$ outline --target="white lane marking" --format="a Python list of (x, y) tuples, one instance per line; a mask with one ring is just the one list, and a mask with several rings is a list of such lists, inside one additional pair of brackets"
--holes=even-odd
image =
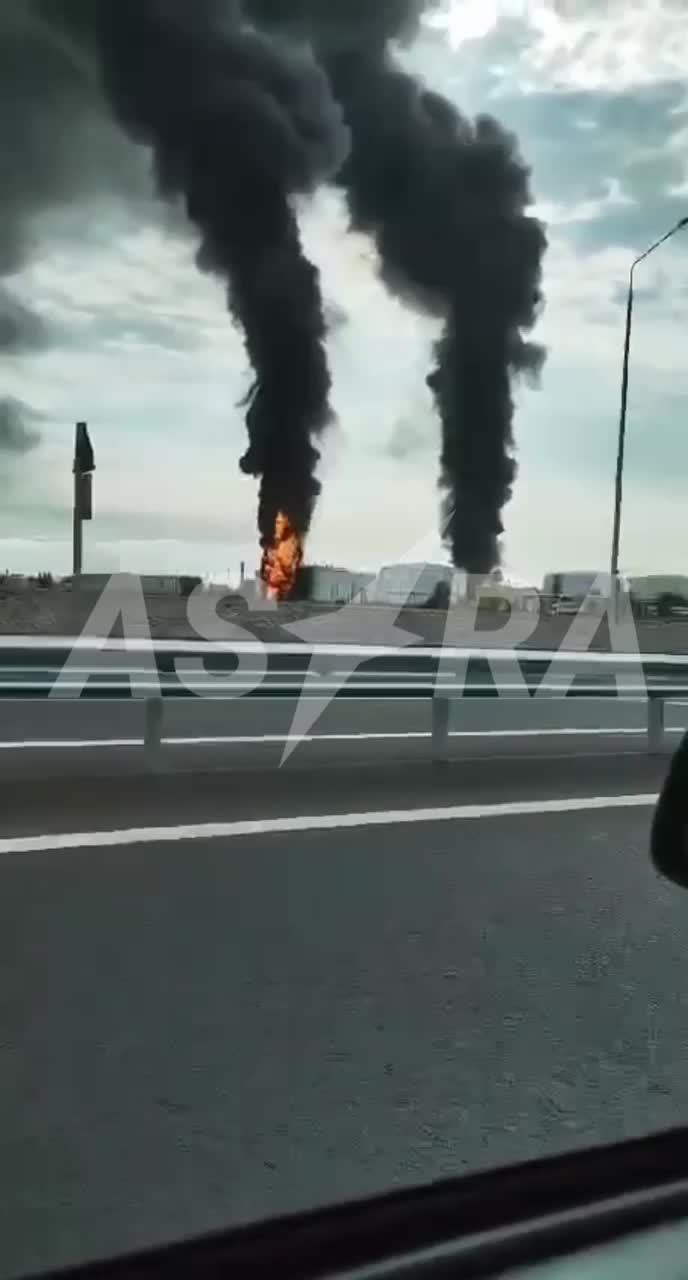
[(75, 651), (84, 650), (102, 653), (172, 652), (179, 655), (192, 653), (198, 655), (237, 654), (311, 655), (372, 658), (393, 656), (402, 659), (428, 657), (460, 660), (493, 658), (507, 660), (524, 657), (531, 661), (542, 661), (555, 666), (574, 660), (584, 665), (600, 663), (603, 668), (635, 666), (643, 662), (659, 665), (688, 666), (688, 654), (651, 653), (647, 654), (630, 652), (618, 653), (590, 650), (543, 649), (458, 646), (445, 645), (392, 647), (378, 644), (342, 643), (317, 643), (313, 644), (252, 641), (146, 640), (118, 640), (110, 637), (78, 636), (5, 636), (0, 636), (0, 656), (3, 649)]
[(113, 748), (134, 748), (143, 746), (143, 739), (133, 738), (128, 739), (54, 740), (42, 740), (0, 741), (0, 751), (15, 750), (51, 750), (90, 749), (102, 747)]
[[(489, 697), (504, 696), (511, 692), (521, 699), (530, 696), (520, 683), (491, 682), (484, 684), (470, 681), (465, 687), (471, 692), (463, 694), (464, 684), (440, 683), (429, 673), (410, 680), (398, 681), (384, 674), (376, 675), (374, 680), (362, 681), (357, 677), (351, 681), (351, 688), (375, 688), (398, 691), (409, 690), (454, 693), (457, 698), (476, 697), (482, 692)], [(186, 678), (182, 687), (198, 694), (207, 691), (219, 696), (219, 690), (254, 692), (256, 683), (245, 682), (242, 674), (241, 679), (220, 675), (213, 677), (201, 676), (197, 679)], [(55, 698), (67, 696), (65, 691), (82, 690), (84, 681), (23, 680), (14, 678), (0, 683), (3, 690), (52, 690)], [(264, 687), (268, 689), (274, 684), (277, 689), (303, 690), (309, 693), (342, 689), (342, 681), (333, 682), (323, 677), (294, 678), (277, 682), (268, 675), (264, 680)], [(593, 699), (604, 696), (626, 700), (626, 695), (636, 695), (627, 699), (633, 701), (647, 701), (637, 695), (637, 685), (621, 686), (618, 682), (614, 685), (591, 684), (586, 687), (579, 687), (576, 697)], [(158, 694), (167, 687), (164, 678), (160, 681), (138, 680), (133, 672), (131, 681), (98, 680), (97, 689), (120, 690), (130, 685), (139, 690), (149, 690)], [(647, 686), (651, 692), (658, 693), (676, 691), (677, 696), (686, 695), (685, 686), (677, 689), (674, 681), (662, 683), (657, 679), (652, 679)], [(536, 687), (541, 696), (546, 692), (556, 696), (568, 697), (573, 695), (561, 694), (562, 684), (541, 682)], [(176, 695), (167, 692), (168, 697)]]
[(635, 807), (652, 808), (659, 796), (655, 793), (588, 797), (455, 806), (451, 807), (287, 817), (268, 819), (160, 827), (149, 827), (93, 832), (57, 833), (27, 837), (0, 839), (0, 854), (39, 852), (53, 850), (122, 846), (142, 844), (222, 839), (262, 835), (427, 823), (502, 817), (530, 816)]
[[(290, 743), (340, 742), (430, 739), (430, 731), (410, 731), (406, 732), (380, 731), (379, 732), (329, 733), (294, 735), (283, 734), (265, 735), (215, 735), (187, 737), (179, 736), (163, 737), (162, 745), (183, 747), (233, 745), (282, 745)], [(540, 728), (449, 731), (449, 738), (466, 739), (615, 736), (646, 736), (647, 730), (643, 728), (572, 727), (568, 728)], [(78, 750), (100, 748), (136, 748), (144, 745), (143, 738), (95, 739), (44, 739), (12, 741), (0, 741), (0, 750)], [(685, 733), (684, 727), (667, 726), (664, 733)]]
[[(275, 734), (259, 735), (216, 735), (188, 737), (176, 736), (162, 738), (163, 745), (184, 747), (226, 745), (283, 745), (287, 743), (343, 742), (429, 739), (432, 735), (427, 731), (415, 731), (403, 732), (382, 731), (376, 732), (304, 734), (300, 735)], [(646, 736), (647, 729), (626, 727), (612, 728), (597, 727), (589, 728), (558, 728), (503, 729), (450, 731), (449, 738), (466, 739), (615, 736)], [(103, 739), (84, 739), (0, 741), (0, 750), (36, 750), (112, 748), (136, 748), (144, 745), (143, 738)], [(685, 733), (684, 727), (666, 726), (665, 733)]]

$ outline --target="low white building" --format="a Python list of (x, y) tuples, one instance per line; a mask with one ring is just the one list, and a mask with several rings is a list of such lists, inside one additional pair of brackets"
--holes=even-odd
[(499, 583), (487, 581), (479, 588), (478, 599), (482, 608), (494, 608), (499, 611), (517, 610), (515, 611), (537, 613), (540, 608), (540, 594), (536, 588), (528, 585), (506, 581)]
[(513, 581), (498, 581), (491, 575), (470, 578), (465, 572), (446, 564), (421, 562), (386, 566), (381, 569), (370, 589), (369, 597), (372, 602), (420, 608), (428, 604), (439, 586), (449, 591), (449, 604), (456, 608), (471, 598), (474, 602), (478, 599), (489, 608), (492, 600), (496, 608), (502, 602), (504, 609), (513, 608), (537, 611), (539, 604), (539, 594), (535, 588), (524, 583)]
[[(374, 574), (351, 571), (347, 569), (333, 566), (309, 565), (304, 566), (305, 582), (298, 587), (295, 596), (296, 600), (307, 599), (308, 603), (321, 604), (331, 604), (368, 603), (368, 587), (374, 580)], [(259, 573), (252, 578), (245, 578), (238, 591), (251, 607), (260, 607), (265, 604), (269, 604), (265, 585)], [(304, 587), (308, 595), (302, 594)]]
[(448, 565), (425, 562), (402, 564), (383, 566), (369, 588), (369, 601), (373, 603), (412, 607), (425, 605), (439, 586), (444, 585), (452, 592), (456, 571)]
[(543, 592), (544, 596), (563, 597), (581, 601), (588, 596), (597, 596), (603, 598), (609, 598), (611, 594), (611, 575), (608, 571), (598, 570), (562, 570), (545, 574), (543, 585)]
[(359, 572), (333, 566), (316, 566), (309, 566), (309, 599), (315, 603), (346, 604), (355, 601), (362, 603), (367, 602), (369, 585), (374, 582), (374, 574)]

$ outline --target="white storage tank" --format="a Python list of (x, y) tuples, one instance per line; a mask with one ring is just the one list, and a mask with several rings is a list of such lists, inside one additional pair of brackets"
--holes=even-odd
[(451, 596), (455, 571), (451, 566), (424, 562), (383, 566), (370, 589), (370, 597), (373, 603), (412, 607), (421, 607), (427, 604), (440, 584), (445, 585)]

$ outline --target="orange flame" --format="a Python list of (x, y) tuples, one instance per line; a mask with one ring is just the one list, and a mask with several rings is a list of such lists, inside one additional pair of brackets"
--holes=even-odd
[(264, 549), (261, 568), (261, 577), (266, 586), (268, 597), (277, 600), (283, 600), (289, 597), (294, 586), (299, 569), (303, 561), (304, 553), (303, 543), (301, 537), (291, 524), (287, 516), (279, 512), (275, 521), (275, 528), (271, 545)]

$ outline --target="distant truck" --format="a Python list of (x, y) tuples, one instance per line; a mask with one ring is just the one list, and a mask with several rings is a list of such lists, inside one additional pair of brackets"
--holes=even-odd
[(632, 598), (634, 613), (641, 618), (652, 617), (685, 617), (688, 613), (688, 576), (679, 574), (634, 576), (630, 580), (630, 589)]

